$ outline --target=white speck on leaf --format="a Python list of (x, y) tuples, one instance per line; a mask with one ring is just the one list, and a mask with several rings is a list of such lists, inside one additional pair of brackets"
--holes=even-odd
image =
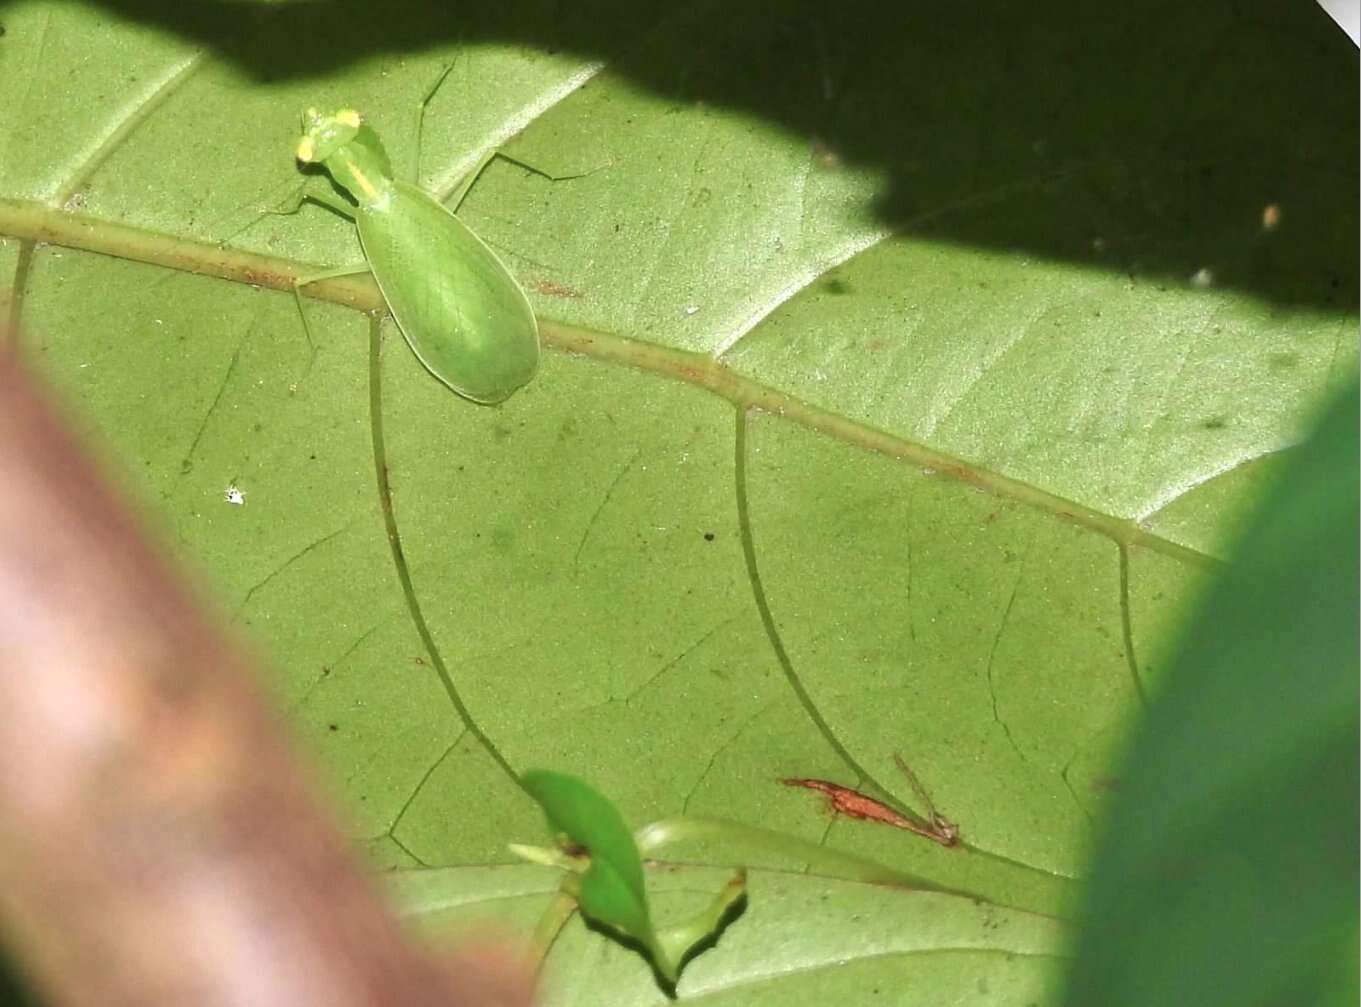
[(228, 504), (239, 506), (243, 506), (245, 501), (245, 493), (235, 485), (229, 485), (224, 492), (224, 498)]

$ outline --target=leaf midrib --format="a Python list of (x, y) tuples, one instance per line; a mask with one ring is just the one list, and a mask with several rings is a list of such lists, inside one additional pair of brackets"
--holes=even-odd
[[(841, 415), (737, 373), (709, 354), (677, 349), (540, 318), (543, 343), (558, 350), (639, 369), (707, 389), (741, 409), (767, 412), (848, 444), (896, 458), (950, 480), (960, 482), (1041, 511), (1104, 536), (1122, 548), (1141, 547), (1201, 569), (1220, 569), (1221, 561), (1210, 554), (1179, 544), (1145, 529), (1135, 521), (1107, 514), (1023, 481), (983, 468), (912, 440)], [(65, 211), (41, 203), (0, 198), (0, 234), (31, 243), (51, 244), (289, 293), (298, 279), (317, 271), (319, 266), (165, 234)], [(360, 275), (319, 281), (306, 287), (305, 296), (368, 313), (382, 312), (385, 303), (371, 277)]]

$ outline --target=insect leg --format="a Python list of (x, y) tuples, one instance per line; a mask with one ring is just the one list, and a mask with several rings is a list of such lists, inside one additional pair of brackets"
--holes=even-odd
[(258, 215), (235, 231), (220, 240), (225, 244), (256, 225), (267, 216), (278, 215), (286, 216), (296, 214), (305, 202), (314, 202), (344, 217), (348, 220), (353, 220), (354, 208), (344, 204), (339, 199), (319, 193), (308, 191), (314, 180), (309, 178), (305, 180), (274, 207), (266, 207), (257, 211)]
[(499, 158), (532, 174), (552, 182), (561, 182), (584, 178), (608, 166), (613, 162), (606, 162), (586, 170), (567, 174), (555, 174), (506, 153), (499, 148), (492, 148), (484, 154), (462, 180), (452, 194), (442, 201), (451, 211), (456, 213), (463, 200), (481, 174), (494, 159)]
[(299, 212), (304, 202), (311, 202), (321, 206), (343, 217), (348, 220), (353, 221), (355, 208), (337, 197), (313, 191), (308, 191), (309, 179), (300, 188), (296, 196), (291, 198), (291, 207), (287, 209), (272, 209), (264, 212), (271, 215), (290, 215)]
[(498, 156), (499, 152), (495, 147), (485, 153), (459, 184), (447, 203), (451, 211), (456, 213), (465, 197), (487, 166)]
[[(420, 170), (423, 141), (423, 129), (428, 106), (456, 65), (457, 59), (447, 64), (417, 106), (415, 184), (420, 185)], [(456, 213), (467, 193), (485, 168), (499, 153), (498, 148), (492, 148), (480, 157), (477, 163), (463, 178), (449, 200), (444, 200), (445, 204)], [(542, 175), (530, 165), (520, 165), (531, 171)], [(501, 155), (516, 164), (521, 163), (511, 158)]]
[(447, 64), (418, 104), (417, 113), (414, 176), (413, 181), (419, 188), (424, 121), (429, 104), (455, 66), (457, 61), (455, 60)]
[[(420, 187), (420, 171), (423, 143), (423, 135), (424, 123), (429, 104), (440, 89), (456, 65), (457, 59), (447, 64), (417, 105), (415, 184)], [(444, 201), (455, 213), (472, 186), (485, 168), (499, 153), (498, 148), (492, 148), (480, 157), (478, 162), (463, 178), (449, 201)], [(520, 165), (531, 171), (542, 174), (529, 165)], [(505, 158), (516, 164), (521, 163), (511, 158)]]
[[(481, 156), (475, 165), (460, 181), (458, 186), (450, 196), (440, 200), (455, 213), (478, 178), (492, 160), (499, 157), (531, 173), (555, 182), (584, 177), (606, 165), (601, 165), (587, 171), (562, 175), (555, 175), (503, 153), (497, 148), (492, 148)], [(414, 182), (420, 188), (420, 171), (423, 143), (423, 128), (428, 106), (457, 64), (456, 59), (446, 65), (417, 105), (415, 175)]]
[(894, 752), (894, 758), (899, 768), (907, 778), (918, 799), (925, 805), (931, 823), (933, 838), (945, 845), (954, 845), (958, 836), (958, 826), (939, 813), (923, 785), (899, 753)]
[(323, 280), (368, 272), (370, 268), (366, 265), (341, 267), (296, 277), (293, 281), (292, 292), (309, 348), (308, 364), (303, 374), (304, 379), (314, 362), (316, 352), (316, 344), (302, 300), (301, 289), (309, 284)]

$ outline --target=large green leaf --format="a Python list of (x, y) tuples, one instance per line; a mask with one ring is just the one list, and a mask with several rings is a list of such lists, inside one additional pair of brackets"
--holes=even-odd
[[(774, 871), (756, 871), (748, 879), (749, 907), (741, 919), (727, 929), (717, 947), (693, 959), (680, 980), (680, 999), (727, 1005), (860, 1002), (933, 1003), (945, 989), (968, 1001), (1016, 1006), (1037, 1003), (1045, 987), (1045, 968), (1057, 961), (1061, 929), (1056, 920), (963, 897)], [(404, 872), (392, 886), (398, 903), (425, 925), (445, 935), (482, 931), (490, 911), (504, 932), (529, 937), (536, 912), (557, 888), (561, 873), (548, 868), (500, 865)], [(563, 1001), (608, 1005), (668, 1004), (642, 957), (593, 933), (577, 918), (560, 932), (544, 981)], [(682, 917), (699, 909), (730, 879), (728, 871), (689, 866), (668, 868), (648, 878), (648, 890), (660, 916)]]
[[(791, 833), (1020, 912), (1064, 914), (1112, 778), (1110, 753), (1161, 672), (1169, 639), (1277, 454), (1297, 440), (1307, 407), (1354, 369), (1357, 307), (1355, 50), (1311, 4), (1086, 6), (792, 5), (525, 4), (493, 12), (418, 5), (12, 3), (0, 17), (0, 248), (23, 341), (207, 593), (267, 657), (272, 692), (379, 864), (495, 867), (541, 820), (512, 773), (538, 764), (589, 777), (636, 823), (688, 812)], [(285, 287), (294, 274), (359, 259), (352, 226), (321, 209), (262, 219), (299, 181), (291, 154), (301, 108), (345, 102), (365, 111), (404, 172), (442, 193), (493, 143), (558, 180), (495, 161), (459, 211), (499, 252), (532, 297), (550, 347), (536, 381), (497, 409), (463, 403), (424, 373), (389, 324), (371, 362), (366, 280), (318, 284), (313, 360)], [(956, 850), (874, 823), (828, 819), (787, 777), (827, 779), (924, 813), (893, 757), (900, 752), (964, 840)], [(664, 854), (775, 871), (790, 892), (802, 950), (816, 958), (822, 908), (841, 896), (774, 847), (695, 839)], [(884, 916), (913, 951), (948, 950), (929, 980), (957, 1000), (982, 999), (978, 977), (927, 919), (906, 909)], [(751, 906), (703, 968), (781, 969), (727, 953), (768, 939), (754, 873)], [(848, 981), (908, 996), (909, 970), (890, 955)], [(550, 975), (567, 977), (602, 950), (585, 936), (556, 946)], [(451, 59), (456, 67), (432, 104), (417, 174), (414, 104)], [(818, 973), (789, 960), (786, 993)], [(391, 494), (376, 491), (375, 444)]]
[(1095, 864), (1082, 945), (1070, 983), (1068, 1003), (1134, 1007), (1151, 1003), (1226, 1005), (1356, 1004), (1357, 1000), (1358, 772), (1358, 632), (1361, 489), (1358, 484), (1358, 394), (1355, 385), (1332, 405), (1319, 429), (1287, 467), (1234, 552), (1234, 565), (1191, 624), (1165, 688), (1136, 733), (1122, 791)]

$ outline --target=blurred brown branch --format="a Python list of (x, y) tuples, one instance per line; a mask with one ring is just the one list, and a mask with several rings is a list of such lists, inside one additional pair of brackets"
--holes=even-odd
[(359, 863), (310, 793), (276, 724), (262, 705), (247, 658), (206, 617), (79, 448), (24, 368), (0, 344), (0, 753), (0, 937), (31, 983), (49, 1003), (85, 1005), (507, 1005), (528, 1003), (528, 974), (509, 956), (465, 953), (460, 961), (437, 962), (408, 942)]

